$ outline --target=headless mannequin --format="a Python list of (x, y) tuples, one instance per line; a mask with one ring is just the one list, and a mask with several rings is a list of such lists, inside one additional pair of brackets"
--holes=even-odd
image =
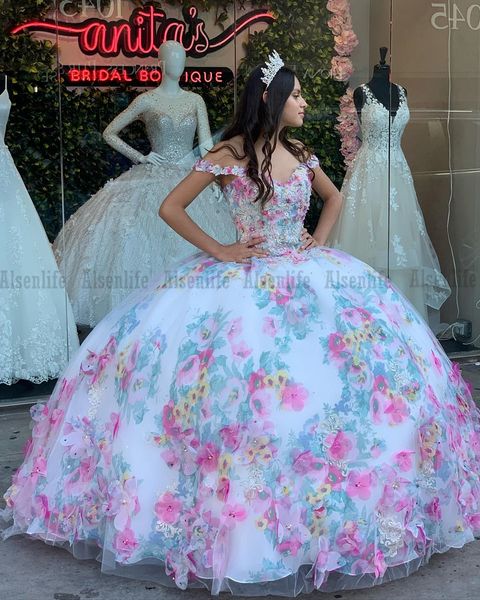
[[(400, 99), (399, 87), (390, 81), (390, 75), (391, 71), (390, 66), (386, 63), (385, 59), (388, 49), (385, 47), (380, 47), (380, 63), (375, 65), (372, 78), (367, 84), (373, 95), (386, 109), (390, 111), (391, 116), (395, 117), (399, 107)], [(361, 113), (366, 100), (364, 89), (360, 86), (354, 90), (353, 98), (360, 119)]]
[(7, 88), (7, 75), (4, 73), (0, 73), (0, 94), (2, 94)]
[(178, 83), (185, 67), (186, 55), (184, 48), (180, 43), (173, 41), (167, 41), (162, 44), (159, 50), (159, 57), (162, 67), (162, 80), (160, 85), (154, 90), (141, 94), (132, 102), (130, 106), (113, 120), (103, 132), (103, 136), (107, 143), (118, 151), (137, 163), (161, 165), (165, 160), (159, 153), (152, 151), (146, 157), (124, 142), (118, 135), (120, 131), (134, 121), (140, 119), (145, 112), (154, 108), (169, 114), (185, 105), (196, 106), (197, 118), (197, 129), (200, 152), (203, 157), (213, 146), (206, 107), (202, 98), (197, 94), (183, 90)]

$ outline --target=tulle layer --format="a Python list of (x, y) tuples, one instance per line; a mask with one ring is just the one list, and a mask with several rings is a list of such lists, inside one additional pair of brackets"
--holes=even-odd
[(410, 574), (433, 554), (472, 541), (480, 526), (480, 417), (458, 367), (451, 364), (425, 323), (394, 286), (362, 263), (340, 252), (322, 248), (307, 252), (253, 260), (251, 265), (227, 264), (200, 254), (114, 310), (90, 335), (59, 382), (48, 404), (32, 411), (36, 423), (27, 456), (6, 495), (7, 515), (15, 524), (6, 534), (24, 533), (69, 547), (78, 558), (97, 558), (106, 572), (170, 583), (179, 587), (206, 586), (215, 594), (227, 589), (238, 595), (293, 595), (314, 589), (328, 590), (367, 586)]

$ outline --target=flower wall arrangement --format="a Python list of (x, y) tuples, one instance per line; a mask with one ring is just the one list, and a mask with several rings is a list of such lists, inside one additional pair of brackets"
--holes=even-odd
[[(337, 81), (347, 82), (353, 74), (354, 69), (350, 57), (353, 51), (358, 44), (358, 39), (352, 28), (352, 23), (349, 0), (328, 0), (327, 9), (332, 13), (332, 17), (328, 20), (328, 24), (334, 36), (336, 56), (332, 56), (331, 75)], [(358, 150), (360, 143), (358, 138), (359, 128), (357, 114), (353, 99), (353, 91), (349, 88), (340, 100), (340, 112), (336, 128), (341, 137), (341, 151), (347, 167), (351, 164)]]

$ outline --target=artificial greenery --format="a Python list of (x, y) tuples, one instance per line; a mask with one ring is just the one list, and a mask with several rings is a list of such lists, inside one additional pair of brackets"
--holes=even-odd
[[(43, 17), (56, 4), (50, 0), (5, 0), (0, 9), (2, 27), (0, 31), (0, 71), (8, 75), (12, 107), (6, 141), (33, 200), (50, 239), (54, 239), (62, 224), (62, 205), (67, 218), (109, 179), (128, 169), (129, 161), (110, 148), (102, 139), (101, 132), (112, 119), (131, 102), (138, 92), (121, 86), (113, 89), (86, 88), (73, 90), (66, 88), (58, 73), (56, 49), (50, 42), (34, 40), (29, 34), (9, 36), (10, 27), (26, 20)], [(265, 2), (254, 1), (256, 5), (267, 5), (277, 15), (277, 21), (263, 32), (252, 34), (246, 48), (246, 56), (239, 69), (239, 89), (251, 67), (264, 61), (274, 47), (299, 74), (310, 109), (310, 116), (303, 129), (295, 134), (315, 150), (328, 174), (337, 182), (341, 180), (343, 169), (338, 137), (334, 129), (339, 99), (346, 87), (328, 76), (334, 41), (326, 23), (329, 15), (324, 0), (270, 0)], [(212, 131), (218, 130), (231, 118), (234, 102), (234, 90), (232, 84), (222, 87), (188, 88), (201, 94), (207, 103)], [(232, 9), (233, 0), (165, 0), (161, 4), (195, 4), (201, 10), (214, 10), (219, 26), (226, 24)], [(124, 139), (142, 152), (149, 152), (143, 125), (137, 122), (121, 134)], [(318, 205), (314, 205), (307, 219), (307, 225), (312, 228), (318, 217)], [(140, 0), (131, 0), (134, 5), (148, 4)], [(237, 0), (237, 6), (243, 6), (245, 2)]]

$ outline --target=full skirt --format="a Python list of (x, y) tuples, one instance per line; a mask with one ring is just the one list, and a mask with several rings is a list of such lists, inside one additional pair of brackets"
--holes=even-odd
[(98, 558), (104, 571), (181, 587), (206, 586), (215, 594), (225, 589), (243, 595), (294, 595), (314, 589), (333, 590), (369, 586), (411, 573), (436, 553), (471, 542), (480, 527), (480, 418), (458, 367), (451, 364), (422, 318), (390, 282), (359, 261), (339, 251), (317, 247), (307, 252), (252, 260), (251, 264), (221, 263), (201, 253), (179, 266), (176, 271), (124, 301), (92, 331), (59, 381), (48, 404), (33, 411), (35, 424), (27, 455), (6, 495), (6, 518), (14, 521), (5, 535), (22, 533), (69, 548), (78, 558)]

